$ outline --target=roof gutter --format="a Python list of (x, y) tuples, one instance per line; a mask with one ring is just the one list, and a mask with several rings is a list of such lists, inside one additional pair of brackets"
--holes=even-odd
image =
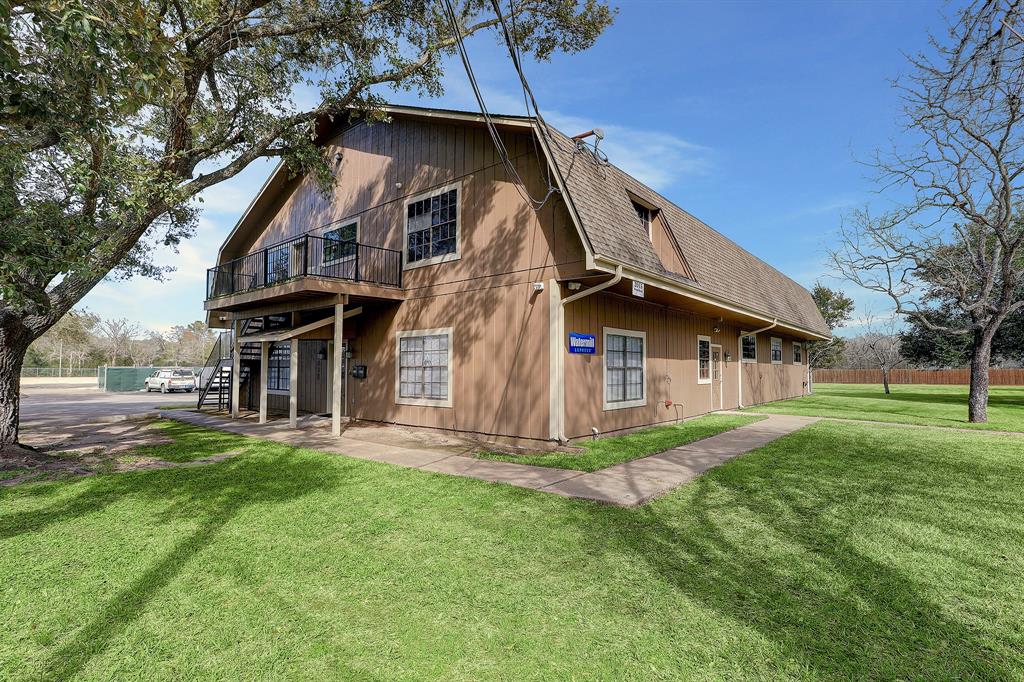
[(738, 337), (738, 409), (744, 408), (742, 395), (743, 383), (743, 367), (744, 363), (742, 351), (742, 337), (751, 335), (755, 336), (755, 344), (756, 342), (756, 335), (763, 332), (768, 331), (776, 327), (778, 320), (776, 317), (771, 324), (760, 329), (750, 332), (745, 332), (741, 330)]
[[(771, 323), (773, 327), (779, 325), (779, 319), (775, 317), (768, 317), (763, 314), (720, 299), (647, 271), (641, 271), (631, 267), (625, 264), (627, 276), (631, 278), (666, 290), (731, 312)], [(602, 255), (596, 255), (592, 264), (593, 268), (611, 273), (615, 267), (624, 267), (618, 261)], [(782, 322), (781, 326), (794, 330), (809, 337), (822, 340), (829, 340), (831, 336), (821, 334), (788, 322)]]
[(550, 320), (549, 337), (550, 348), (549, 407), (551, 413), (549, 419), (549, 431), (552, 438), (563, 444), (568, 442), (565, 431), (564, 337), (564, 311), (568, 304), (607, 289), (619, 283), (623, 277), (622, 268), (620, 265), (611, 279), (562, 299), (558, 283), (555, 279), (550, 280), (549, 316)]

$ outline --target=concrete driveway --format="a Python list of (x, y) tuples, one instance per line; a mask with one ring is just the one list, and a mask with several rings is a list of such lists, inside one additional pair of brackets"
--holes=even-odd
[(138, 426), (130, 426), (124, 421), (125, 417), (150, 413), (159, 408), (181, 405), (195, 406), (198, 393), (148, 393), (144, 391), (125, 393), (106, 393), (94, 388), (63, 388), (43, 386), (23, 386), (21, 394), (21, 414), (20, 441), (36, 447), (52, 448), (60, 445), (107, 441), (113, 436), (133, 430)]

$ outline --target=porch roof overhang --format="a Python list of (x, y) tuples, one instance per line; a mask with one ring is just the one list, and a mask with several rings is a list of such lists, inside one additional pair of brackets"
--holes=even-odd
[[(319, 328), (333, 324), (337, 316), (331, 315), (331, 316), (315, 321), (299, 327), (268, 332), (250, 335), (243, 335), (239, 336), (239, 341), (243, 343), (256, 342), (276, 342), (291, 339)], [(363, 309), (361, 306), (344, 312), (343, 319), (348, 319), (361, 313)]]

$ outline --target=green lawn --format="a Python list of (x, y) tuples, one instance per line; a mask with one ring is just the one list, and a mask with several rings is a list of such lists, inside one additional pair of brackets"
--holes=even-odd
[(468, 479), (357, 460), (177, 426), (194, 459), (237, 448), (242, 454), (218, 464), (33, 484), (0, 489), (0, 679), (455, 679), (1021, 679), (1024, 675), (1024, 513), (1024, 439), (936, 430), (897, 432), (888, 427), (822, 422), (718, 468), (648, 506), (626, 510)]
[(719, 414), (712, 414), (678, 424), (650, 428), (620, 436), (582, 442), (583, 453), (558, 452), (517, 455), (487, 451), (475, 454), (478, 458), (541, 466), (592, 472), (623, 462), (654, 454), (712, 436), (760, 420), (762, 417)]
[(815, 384), (814, 395), (747, 408), (755, 412), (829, 417), (987, 430), (1024, 431), (1024, 387), (991, 387), (987, 423), (971, 423), (967, 421), (968, 386), (914, 385), (891, 385), (891, 394), (887, 396), (880, 385), (843, 384)]

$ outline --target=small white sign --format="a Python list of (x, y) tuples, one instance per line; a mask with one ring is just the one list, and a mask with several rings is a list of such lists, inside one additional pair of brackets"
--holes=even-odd
[(645, 286), (644, 282), (634, 280), (632, 283), (632, 294), (637, 297), (644, 298), (645, 292)]

